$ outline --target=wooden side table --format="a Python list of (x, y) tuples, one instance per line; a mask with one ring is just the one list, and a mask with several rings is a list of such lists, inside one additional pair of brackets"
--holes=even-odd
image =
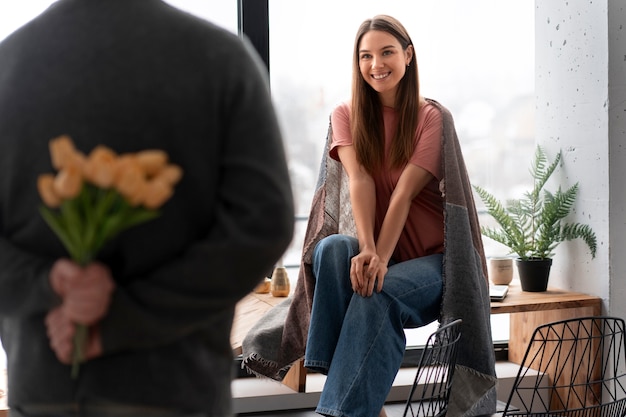
[(549, 287), (546, 292), (528, 292), (522, 291), (519, 282), (514, 281), (509, 286), (509, 290), (505, 299), (500, 302), (491, 302), (491, 314), (510, 313), (509, 346), (509, 361), (520, 364), (525, 353), (530, 338), (537, 327), (550, 322), (577, 317), (602, 315), (602, 299), (596, 296)]

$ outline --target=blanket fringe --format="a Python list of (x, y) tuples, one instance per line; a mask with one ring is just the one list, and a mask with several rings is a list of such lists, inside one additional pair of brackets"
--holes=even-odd
[(253, 353), (244, 358), (243, 358), (241, 366), (243, 370), (245, 368), (248, 373), (254, 375), (259, 378), (269, 379), (280, 382), (284, 379), (284, 377), (291, 367), (292, 363), (279, 369), (277, 362), (262, 357), (257, 353)]

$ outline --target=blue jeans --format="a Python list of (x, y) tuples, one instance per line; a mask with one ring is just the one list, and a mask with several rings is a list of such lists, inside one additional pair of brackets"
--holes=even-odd
[(316, 411), (320, 414), (339, 417), (357, 417), (377, 416), (384, 404), (403, 359), (406, 343), (404, 328), (425, 326), (439, 317), (442, 292), (442, 254), (427, 256), (399, 263), (390, 262), (381, 293), (376, 292), (370, 297), (363, 297), (353, 292), (349, 277), (350, 259), (358, 253), (358, 241), (352, 237), (341, 235), (331, 235), (320, 241), (315, 248), (313, 255), (313, 270), (316, 280), (304, 366), (325, 374), (327, 378)]

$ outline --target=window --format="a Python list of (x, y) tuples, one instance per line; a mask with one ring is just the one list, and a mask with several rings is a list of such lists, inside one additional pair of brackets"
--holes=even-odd
[(180, 9), (210, 21), (234, 33), (238, 33), (237, 22), (237, 0), (223, 1), (195, 0), (163, 0), (166, 2)]
[(38, 15), (57, 0), (30, 0), (27, 2), (0, 2), (0, 41), (25, 23)]

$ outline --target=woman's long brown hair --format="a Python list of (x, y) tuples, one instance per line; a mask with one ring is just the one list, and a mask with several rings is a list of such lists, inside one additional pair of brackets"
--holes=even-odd
[[(388, 33), (396, 38), (404, 51), (413, 44), (406, 30), (400, 22), (391, 16), (379, 15), (363, 22), (359, 28), (355, 40), (354, 47), (352, 89), (351, 130), (355, 150), (359, 163), (372, 175), (377, 173), (382, 167), (384, 159), (384, 140), (383, 107), (378, 94), (362, 77), (359, 64), (359, 49), (361, 40), (364, 34), (372, 30), (382, 31)], [(409, 67), (399, 84), (395, 100), (395, 107), (398, 114), (398, 125), (391, 146), (388, 165), (395, 168), (404, 166), (408, 161), (413, 153), (420, 101), (418, 69), (414, 52)]]

